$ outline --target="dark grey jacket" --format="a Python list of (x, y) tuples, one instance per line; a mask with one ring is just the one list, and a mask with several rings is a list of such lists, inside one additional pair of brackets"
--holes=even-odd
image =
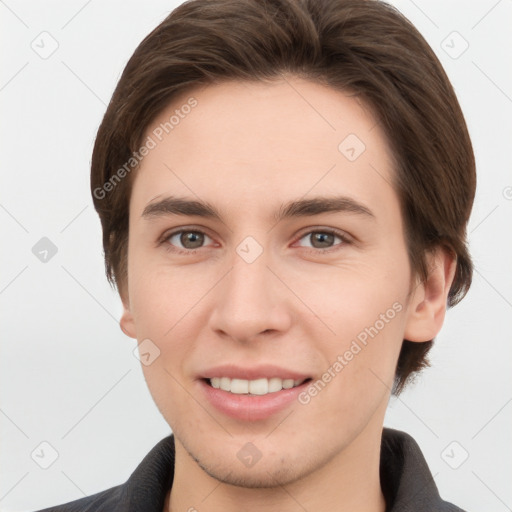
[[(387, 504), (386, 512), (464, 512), (463, 510), (441, 499), (438, 490), (419, 446), (411, 436), (404, 432), (384, 427), (381, 448), (380, 471), (381, 487)], [(40, 512), (162, 512), (167, 491), (171, 488), (174, 474), (174, 438), (172, 434), (159, 442), (145, 457), (125, 483), (85, 498), (39, 511)]]

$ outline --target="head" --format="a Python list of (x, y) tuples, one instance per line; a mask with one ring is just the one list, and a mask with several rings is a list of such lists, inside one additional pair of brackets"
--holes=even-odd
[[(212, 365), (285, 362), (316, 380), (329, 369), (336, 377), (288, 421), (302, 423), (339, 403), (336, 414), (325, 422), (325, 433), (335, 431), (342, 413), (353, 414), (339, 447), (355, 436), (382, 406), (391, 391), (397, 395), (428, 363), (428, 353), (444, 319), (445, 309), (461, 300), (471, 284), (472, 266), (466, 243), (466, 230), (476, 187), (474, 155), (464, 119), (452, 87), (435, 54), (415, 28), (396, 9), (375, 0), (214, 0), (192, 0), (181, 5), (144, 39), (126, 65), (98, 132), (92, 159), (91, 186), (94, 204), (101, 219), (107, 278), (118, 288), (124, 307), (122, 329), (140, 342), (151, 338), (161, 356), (143, 370), (155, 401), (175, 432), (187, 438), (187, 426), (201, 419), (221, 435), (226, 433), (194, 402), (198, 375)], [(198, 209), (186, 202), (161, 202), (169, 196), (206, 203), (211, 214), (198, 216)], [(295, 215), (277, 217), (291, 201), (323, 198), (295, 208)], [(302, 440), (283, 427), (293, 453), (300, 453)], [(340, 370), (332, 369), (339, 354), (354, 354)], [(341, 195), (342, 207), (328, 212), (325, 205)], [(205, 447), (188, 437), (190, 453)], [(179, 415), (188, 407), (195, 410), (188, 420)], [(205, 465), (213, 472), (214, 456)], [(236, 424), (229, 424), (230, 432), (238, 432)]]

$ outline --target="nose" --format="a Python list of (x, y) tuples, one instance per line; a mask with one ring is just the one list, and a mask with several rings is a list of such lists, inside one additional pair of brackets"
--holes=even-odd
[(291, 327), (291, 294), (289, 290), (283, 283), (276, 270), (269, 266), (269, 261), (265, 251), (256, 260), (249, 263), (237, 255), (233, 260), (233, 267), (216, 287), (216, 294), (214, 295), (215, 305), (210, 318), (210, 326), (218, 335), (241, 342), (250, 342), (273, 333), (284, 332)]

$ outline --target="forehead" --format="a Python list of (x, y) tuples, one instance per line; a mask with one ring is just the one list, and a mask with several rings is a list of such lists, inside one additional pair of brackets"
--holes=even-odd
[(289, 77), (271, 83), (255, 82), (230, 82), (194, 88), (179, 95), (160, 113), (146, 130), (145, 139), (151, 138), (155, 145), (144, 158), (136, 174), (132, 196), (141, 207), (157, 195), (167, 193), (216, 199), (225, 205), (235, 201), (244, 201), (247, 208), (252, 204), (260, 210), (273, 198), (278, 203), (313, 192), (324, 195), (333, 191), (347, 194), (356, 199), (364, 198), (373, 203), (382, 201), (382, 194), (391, 184), (392, 160), (385, 136), (367, 106), (354, 95), (302, 79)]
[[(277, 149), (281, 153), (290, 146), (283, 143), (288, 139), (302, 140), (307, 137), (313, 143), (321, 142), (323, 147), (337, 150), (340, 136), (351, 133), (371, 145), (370, 150), (375, 149), (375, 143), (385, 135), (378, 129), (378, 124), (369, 108), (357, 95), (296, 77), (291, 76), (270, 82), (248, 81), (231, 81), (194, 88), (179, 95), (160, 113), (147, 130), (148, 135), (158, 130), (157, 138), (171, 134), (179, 135), (183, 141), (193, 142), (190, 137), (200, 139), (202, 147), (228, 148), (236, 156), (255, 149), (259, 141), (269, 150)], [(192, 109), (188, 105), (193, 101), (197, 104)]]

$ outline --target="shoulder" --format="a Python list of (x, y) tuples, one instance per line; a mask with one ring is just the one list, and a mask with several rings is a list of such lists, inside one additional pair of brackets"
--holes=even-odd
[(113, 511), (122, 499), (123, 489), (124, 485), (119, 485), (102, 491), (90, 496), (58, 505), (36, 511), (33, 512), (102, 512)]
[(147, 512), (161, 512), (166, 495), (172, 484), (174, 473), (174, 438), (172, 434), (158, 442), (139, 464), (125, 483), (110, 488), (87, 497), (35, 511), (33, 512), (131, 512), (143, 510)]
[(385, 497), (389, 512), (403, 512), (411, 510), (411, 504), (416, 512), (429, 512), (434, 510), (438, 512), (465, 512), (464, 510), (442, 499), (430, 470), (418, 444), (412, 436), (404, 432), (386, 427), (384, 427), (382, 436), (380, 470), (381, 486)]

